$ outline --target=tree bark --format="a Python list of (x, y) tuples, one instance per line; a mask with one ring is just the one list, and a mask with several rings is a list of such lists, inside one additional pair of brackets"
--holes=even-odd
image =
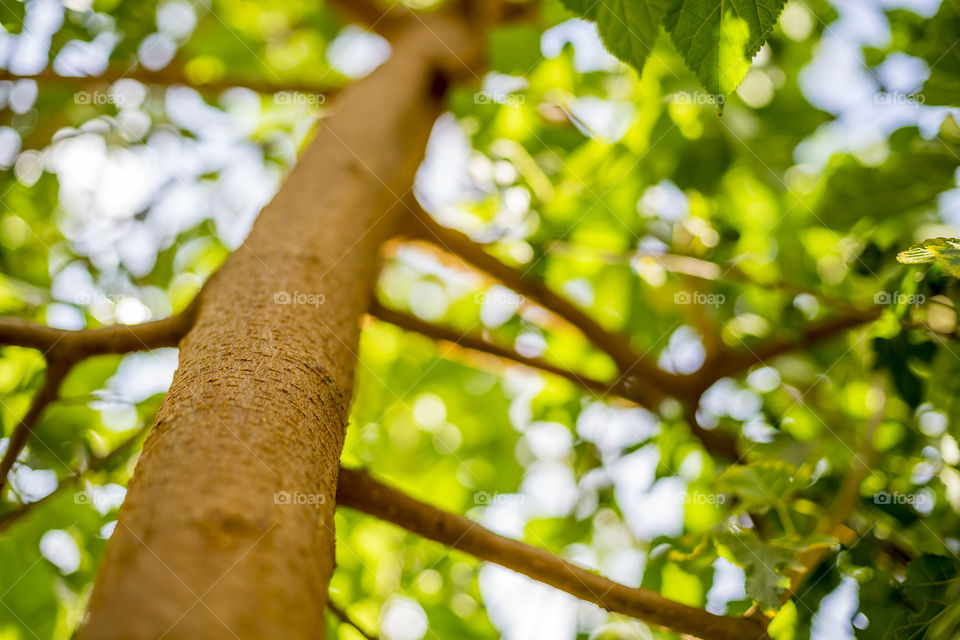
[(369, 302), (378, 244), (394, 231), (438, 111), (444, 84), (442, 68), (474, 52), (469, 32), (451, 17), (432, 16), (428, 27), (417, 20), (397, 39), (391, 59), (371, 75), (342, 91), (312, 142), (276, 197), (261, 213), (248, 238), (212, 278), (201, 293), (194, 326), (181, 342), (180, 365), (140, 459), (98, 576), (80, 638), (90, 640), (322, 638), (328, 582), (334, 565), (334, 507), (339, 463), (351, 393), (360, 317)]

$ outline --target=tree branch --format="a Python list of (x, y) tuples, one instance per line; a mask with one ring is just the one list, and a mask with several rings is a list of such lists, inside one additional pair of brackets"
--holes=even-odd
[(719, 455), (737, 463), (745, 454), (741, 451), (740, 442), (737, 438), (724, 431), (717, 429), (708, 429), (702, 426), (697, 416), (698, 402), (686, 402), (684, 406), (687, 421), (693, 434), (700, 440), (706, 450), (714, 455)]
[(812, 287), (808, 287), (784, 280), (775, 280), (771, 282), (762, 282), (758, 281), (741, 269), (737, 264), (730, 262), (719, 263), (680, 254), (663, 253), (652, 251), (634, 251), (627, 254), (610, 252), (590, 247), (583, 247), (560, 241), (551, 241), (544, 249), (547, 253), (572, 254), (585, 251), (597, 254), (607, 263), (628, 264), (637, 261), (652, 261), (669, 272), (707, 281), (731, 280), (753, 286), (776, 290), (789, 295), (808, 294), (838, 311), (855, 314), (860, 310), (844, 299), (824, 293)]
[(461, 232), (440, 226), (418, 205), (414, 204), (418, 228), (413, 232), (413, 236), (435, 244), (456, 255), (502, 282), (506, 286), (531, 299), (576, 327), (596, 346), (610, 356), (624, 375), (634, 376), (656, 387), (660, 392), (668, 394), (680, 390), (679, 377), (662, 370), (652, 361), (636, 353), (628, 339), (617, 332), (608, 330), (600, 325), (591, 316), (571, 302), (557, 294), (541, 283), (532, 281), (526, 276), (487, 253), (482, 246)]
[(62, 478), (53, 492), (36, 501), (23, 504), (16, 508), (0, 516), (0, 533), (7, 529), (34, 509), (51, 500), (56, 496), (69, 488), (74, 487), (81, 478), (88, 473), (98, 471), (123, 455), (129, 455), (131, 449), (152, 427), (148, 424), (105, 455), (93, 457), (85, 469), (76, 471)]
[(9, 438), (6, 449), (0, 461), (0, 491), (6, 484), (7, 476), (16, 459), (27, 443), (28, 439), (45, 408), (57, 397), (60, 385), (69, 371), (71, 364), (57, 361), (48, 363), (44, 381), (35, 395), (27, 412), (14, 429)]
[(880, 316), (880, 310), (872, 310), (828, 319), (804, 328), (799, 337), (787, 338), (775, 338), (757, 346), (736, 351), (729, 350), (716, 355), (691, 377), (694, 381), (692, 386), (697, 396), (719, 379), (742, 371), (755, 364), (761, 364), (775, 357), (794, 350), (807, 347), (856, 327), (872, 322)]
[[(484, 353), (562, 377), (595, 394), (617, 397), (657, 412), (662, 395), (650, 398), (623, 381), (608, 383), (582, 376), (568, 369), (557, 366), (543, 359), (524, 356), (511, 349), (493, 343), (479, 336), (464, 333), (423, 321), (409, 314), (386, 308), (375, 300), (368, 312), (372, 317), (441, 342), (445, 342), (471, 350)], [(701, 441), (708, 452), (736, 461), (740, 454), (737, 440), (724, 432), (703, 429), (691, 413), (691, 430)]]
[(192, 303), (184, 311), (166, 318), (135, 325), (116, 325), (95, 329), (73, 330), (58, 329), (20, 318), (0, 318), (0, 346), (13, 345), (37, 349), (50, 359), (56, 359), (74, 362), (93, 355), (112, 353), (123, 353), (175, 346), (191, 327), (194, 321), (196, 303)]
[(368, 29), (388, 38), (395, 36), (405, 20), (410, 17), (410, 12), (396, 7), (397, 2), (391, 8), (381, 8), (375, 0), (327, 0), (328, 4), (334, 7), (349, 20), (357, 23)]
[(524, 356), (511, 349), (493, 343), (479, 336), (461, 332), (426, 322), (409, 314), (387, 308), (375, 300), (367, 313), (379, 320), (395, 325), (407, 331), (418, 333), (435, 340), (451, 343), (457, 346), (485, 353), (567, 379), (583, 388), (603, 395), (610, 394), (622, 396), (623, 392), (608, 384), (579, 375), (574, 372), (541, 359)]
[(77, 331), (57, 329), (18, 318), (0, 318), (0, 345), (13, 345), (37, 349), (43, 353), (47, 363), (44, 382), (36, 393), (26, 414), (13, 430), (0, 462), (0, 490), (5, 486), (8, 473), (27, 443), (31, 434), (44, 410), (57, 397), (60, 385), (76, 362), (93, 355), (112, 353), (125, 353), (177, 345), (180, 339), (193, 326), (199, 296), (184, 311), (164, 319), (137, 325), (117, 325), (103, 328)]
[(737, 373), (753, 365), (782, 354), (834, 336), (846, 330), (871, 322), (880, 316), (881, 310), (863, 310), (840, 298), (787, 281), (777, 281), (770, 283), (759, 283), (735, 264), (727, 263), (717, 263), (683, 255), (638, 251), (627, 254), (613, 253), (587, 247), (582, 247), (555, 240), (544, 247), (547, 253), (573, 254), (580, 250), (592, 251), (600, 256), (605, 262), (628, 263), (634, 260), (651, 260), (669, 272), (707, 281), (728, 279), (755, 286), (775, 289), (789, 295), (807, 294), (816, 298), (842, 315), (822, 322), (805, 329), (799, 339), (775, 339), (754, 348), (741, 351), (723, 349), (710, 355), (703, 368), (689, 378), (697, 378), (692, 384), (692, 395), (698, 395), (720, 378)]
[(377, 482), (363, 471), (341, 468), (337, 496), (338, 505), (345, 506), (387, 521), (427, 538), (474, 555), (483, 560), (495, 563), (600, 606), (610, 611), (627, 615), (655, 625), (708, 640), (746, 640), (767, 638), (764, 626), (751, 619), (720, 616), (667, 599), (652, 591), (619, 584), (535, 547), (495, 534), (467, 518), (442, 511)]

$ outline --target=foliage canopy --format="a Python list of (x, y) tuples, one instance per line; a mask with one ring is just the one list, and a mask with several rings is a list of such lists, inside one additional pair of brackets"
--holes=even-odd
[[(492, 256), (567, 299), (665, 371), (694, 382), (716, 371), (700, 398), (675, 397), (647, 407), (374, 320), (364, 324), (357, 388), (342, 462), (369, 468), (407, 493), (614, 577), (719, 614), (766, 613), (773, 638), (946, 639), (960, 637), (960, 358), (956, 309), (960, 271), (960, 128), (950, 107), (960, 107), (960, 5), (954, 0), (863, 4), (806, 0), (543, 0), (528, 19), (490, 32), (489, 73), (452, 89), (420, 175), (417, 196), (437, 221), (466, 233)], [(327, 3), (303, 0), (71, 0), (9, 1), (0, 8), (5, 74), (0, 82), (0, 310), (63, 329), (139, 322), (180, 312), (246, 233), (256, 212), (271, 198), (327, 107), (324, 96), (366, 74), (388, 54), (390, 45)], [(91, 357), (74, 368), (35, 427), (0, 499), (0, 638), (68, 638), (76, 627), (141, 444), (177, 362), (173, 349)], [(396, 638), (511, 637), (671, 638), (675, 635), (599, 609), (376, 520), (338, 511), (338, 558), (330, 595), (362, 626)], [(376, 287), (379, 304), (422, 321), (471, 334), (589, 380), (643, 386), (577, 330), (516, 293), (413, 241), (388, 245)], [(0, 439), (10, 437), (43, 382), (44, 360), (36, 349), (0, 348)], [(742, 457), (737, 464), (703, 444), (697, 430), (737, 439)], [(359, 637), (331, 616), (331, 637)], [(840, 318), (843, 330), (816, 330)]]

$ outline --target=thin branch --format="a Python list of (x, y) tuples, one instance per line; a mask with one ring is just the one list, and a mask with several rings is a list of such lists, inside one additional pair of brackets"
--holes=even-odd
[(764, 626), (755, 620), (717, 615), (667, 599), (652, 591), (619, 584), (540, 549), (494, 533), (465, 517), (448, 513), (421, 502), (376, 481), (363, 471), (341, 468), (337, 496), (339, 504), (387, 521), (424, 537), (471, 554), (483, 560), (495, 563), (614, 612), (624, 614), (655, 625), (708, 640), (746, 640), (767, 638)]
[(546, 253), (563, 254), (573, 254), (586, 251), (591, 252), (607, 263), (624, 264), (646, 260), (654, 262), (668, 272), (707, 281), (732, 280), (753, 286), (777, 290), (783, 293), (796, 296), (802, 294), (813, 296), (823, 303), (839, 311), (856, 314), (861, 310), (844, 299), (820, 291), (815, 288), (797, 284), (786, 280), (777, 280), (761, 283), (741, 269), (739, 265), (730, 262), (718, 263), (685, 255), (639, 250), (624, 254), (576, 245), (561, 241), (551, 241), (545, 248)]
[(702, 426), (697, 416), (698, 402), (688, 402), (683, 404), (687, 421), (693, 434), (698, 438), (709, 453), (722, 456), (734, 462), (740, 462), (744, 454), (741, 449), (740, 442), (737, 438), (724, 431), (717, 429), (708, 429)]
[(50, 501), (56, 496), (68, 489), (73, 487), (87, 474), (104, 468), (115, 460), (124, 455), (129, 455), (130, 451), (143, 437), (150, 430), (151, 424), (140, 429), (133, 435), (124, 441), (107, 454), (93, 457), (85, 469), (76, 471), (62, 478), (53, 492), (38, 500), (24, 504), (0, 516), (0, 532), (4, 531), (36, 508)]
[(334, 7), (349, 20), (357, 23), (368, 29), (388, 38), (396, 34), (411, 13), (396, 2), (392, 2), (393, 7), (380, 7), (375, 0), (327, 0), (327, 3)]
[(662, 370), (651, 360), (638, 354), (625, 336), (603, 327), (587, 313), (541, 283), (533, 281), (520, 272), (487, 253), (482, 246), (461, 232), (438, 225), (427, 213), (417, 206), (415, 218), (419, 224), (413, 235), (453, 253), (495, 278), (511, 289), (530, 298), (576, 327), (596, 346), (610, 356), (623, 374), (637, 377), (654, 386), (663, 393), (669, 393), (679, 390), (678, 377)]
[(395, 325), (407, 331), (415, 332), (435, 340), (451, 343), (457, 346), (485, 353), (555, 375), (562, 377), (588, 390), (601, 394), (622, 395), (622, 391), (615, 390), (611, 385), (583, 376), (562, 367), (557, 366), (542, 359), (524, 356), (511, 349), (493, 343), (477, 335), (465, 333), (423, 321), (409, 314), (387, 308), (375, 300), (368, 313), (379, 320)]
[(690, 377), (694, 379), (693, 387), (698, 396), (719, 379), (741, 372), (753, 365), (764, 363), (773, 358), (791, 351), (807, 347), (840, 334), (846, 331), (872, 322), (880, 316), (880, 310), (874, 311), (862, 311), (855, 315), (846, 315), (828, 319), (807, 327), (796, 337), (773, 339), (750, 348), (736, 351), (727, 351), (717, 354), (698, 371)]
[(20, 453), (26, 445), (29, 437), (46, 407), (57, 397), (60, 385), (70, 370), (70, 364), (57, 361), (48, 363), (44, 381), (35, 395), (27, 412), (14, 429), (8, 440), (7, 447), (0, 461), (0, 491), (5, 486), (8, 474)]
[(842, 314), (807, 328), (798, 339), (775, 339), (748, 350), (736, 351), (725, 349), (718, 351), (708, 350), (709, 355), (704, 367), (693, 376), (700, 381), (694, 384), (694, 393), (698, 394), (722, 377), (737, 373), (753, 365), (782, 354), (834, 336), (847, 330), (871, 322), (879, 317), (881, 310), (876, 309), (866, 310), (857, 307), (846, 300), (822, 292), (812, 288), (781, 280), (768, 283), (758, 282), (734, 263), (717, 263), (683, 255), (638, 251), (628, 254), (612, 253), (597, 249), (585, 248), (554, 240), (544, 249), (549, 253), (574, 253), (580, 250), (594, 251), (606, 262), (626, 263), (636, 260), (650, 260), (670, 272), (706, 281), (715, 281), (727, 279), (775, 290), (791, 295), (808, 294)]
[(138, 67), (132, 69), (127, 66), (109, 68), (103, 74), (83, 76), (66, 76), (58, 74), (49, 68), (34, 74), (26, 75), (16, 74), (8, 70), (0, 70), (0, 80), (14, 81), (25, 79), (31, 79), (44, 84), (57, 84), (71, 87), (78, 91), (96, 84), (112, 84), (122, 79), (131, 79), (147, 85), (166, 86), (180, 85), (190, 87), (199, 91), (219, 92), (236, 87), (246, 88), (262, 94), (271, 94), (281, 92), (293, 92), (309, 94), (332, 94), (337, 88), (316, 84), (271, 82), (256, 78), (225, 78), (201, 82), (196, 82), (185, 75), (178, 65), (169, 65), (163, 69), (154, 71)]
[[(586, 377), (542, 359), (524, 356), (511, 349), (495, 344), (477, 335), (461, 332), (426, 322), (409, 314), (386, 308), (375, 300), (368, 312), (374, 318), (439, 341), (452, 344), (459, 347), (491, 355), (497, 358), (510, 361), (567, 379), (587, 391), (606, 397), (613, 396), (657, 412), (661, 395), (648, 399), (643, 390), (631, 387), (628, 380), (610, 384)], [(691, 430), (701, 441), (708, 452), (736, 461), (740, 457), (738, 441), (725, 432), (703, 429), (691, 414)]]
[(328, 595), (327, 606), (328, 610), (341, 622), (354, 628), (361, 636), (367, 640), (377, 640), (379, 636), (365, 631), (353, 620), (349, 616), (344, 610), (332, 602)]
[(38, 323), (19, 318), (0, 318), (0, 346), (13, 345), (37, 349), (50, 358), (75, 362), (80, 359), (93, 355), (113, 353), (124, 353), (176, 346), (193, 324), (196, 304), (192, 304), (182, 312), (166, 318), (135, 325), (115, 325), (96, 329), (74, 330), (57, 329)]
[(0, 318), (0, 345), (15, 345), (41, 350), (47, 362), (44, 382), (35, 395), (27, 412), (11, 434), (0, 462), (0, 490), (5, 486), (8, 474), (16, 460), (27, 444), (30, 436), (45, 408), (56, 399), (61, 384), (75, 363), (92, 355), (112, 353), (125, 353), (171, 346), (176, 346), (193, 324), (199, 297), (182, 312), (164, 319), (137, 325), (118, 325), (96, 329), (75, 331), (58, 329), (17, 318)]

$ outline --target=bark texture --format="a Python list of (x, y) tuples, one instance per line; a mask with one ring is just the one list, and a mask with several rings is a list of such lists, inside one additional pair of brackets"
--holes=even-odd
[[(273, 201), (263, 210), (245, 244), (232, 255), (201, 293), (194, 326), (181, 342), (180, 365), (140, 459), (95, 585), (81, 640), (322, 638), (328, 581), (334, 565), (334, 506), (339, 462), (350, 400), (360, 317), (369, 301), (378, 244), (394, 231), (439, 108), (443, 85), (438, 69), (470, 54), (469, 33), (452, 19), (433, 16), (428, 26), (416, 21), (394, 44), (393, 57), (373, 74), (345, 89), (331, 106), (332, 112)], [(295, 504), (298, 497), (323, 504)]]

